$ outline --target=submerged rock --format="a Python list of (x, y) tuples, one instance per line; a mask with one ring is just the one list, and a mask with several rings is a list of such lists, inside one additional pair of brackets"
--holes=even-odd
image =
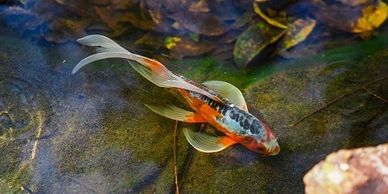
[(384, 144), (376, 147), (371, 147), (348, 150), (341, 150), (331, 154), (323, 161), (322, 161), (315, 166), (304, 176), (305, 190), (306, 194), (313, 193), (327, 193), (325, 194), (336, 193), (385, 193), (388, 189), (388, 144)]

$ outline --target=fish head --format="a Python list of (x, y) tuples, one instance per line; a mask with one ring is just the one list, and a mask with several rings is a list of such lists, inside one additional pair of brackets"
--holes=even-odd
[(266, 156), (272, 156), (277, 155), (280, 151), (280, 147), (278, 143), (277, 139), (269, 140), (271, 141), (266, 141), (258, 140), (253, 137), (247, 137), (249, 138), (244, 138), (244, 139), (241, 144), (242, 144), (249, 149), (254, 152), (262, 154)]
[(266, 137), (264, 141), (263, 140), (258, 140), (259, 143), (261, 141), (261, 144), (265, 147), (266, 151), (265, 151), (264, 155), (272, 156), (277, 155), (280, 151), (280, 147), (277, 140), (277, 136), (276, 138), (274, 133), (273, 133), (271, 128), (270, 128), (266, 125), (264, 125), (264, 126), (266, 133)]
[(280, 151), (280, 147), (278, 143), (277, 139), (272, 131), (269, 127), (265, 126), (265, 135), (263, 136), (247, 136), (243, 137), (241, 141), (239, 141), (240, 143), (252, 151), (258, 153), (262, 154), (266, 156), (272, 156), (277, 155)]
[(273, 139), (269, 141), (265, 142), (262, 143), (265, 149), (265, 152), (263, 154), (268, 156), (272, 156), (277, 155), (280, 151), (280, 147), (278, 143), (277, 138)]

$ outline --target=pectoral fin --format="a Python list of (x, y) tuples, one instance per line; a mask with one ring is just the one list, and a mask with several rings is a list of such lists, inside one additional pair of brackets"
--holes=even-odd
[(157, 106), (145, 104), (144, 105), (152, 111), (160, 115), (171, 119), (180, 121), (184, 122), (193, 123), (202, 123), (207, 121), (200, 115), (196, 113), (185, 110), (180, 108), (173, 105), (168, 105), (163, 107), (161, 106)]
[(230, 138), (226, 136), (217, 137), (213, 136), (211, 136), (198, 132), (194, 132), (184, 127), (183, 132), (184, 134), (189, 143), (196, 149), (199, 151), (203, 152), (208, 153), (218, 152), (236, 143), (235, 141)]
[(232, 103), (241, 108), (244, 110), (248, 111), (248, 109), (244, 98), (242, 93), (238, 88), (231, 84), (227, 82), (221, 81), (211, 80), (213, 81), (207, 81), (202, 84), (204, 85), (218, 94), (230, 100)]

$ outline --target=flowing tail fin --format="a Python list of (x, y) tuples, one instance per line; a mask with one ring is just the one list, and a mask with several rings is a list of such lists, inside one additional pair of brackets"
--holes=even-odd
[(110, 58), (120, 58), (127, 59), (132, 68), (133, 68), (144, 77), (151, 82), (160, 87), (173, 88), (179, 88), (188, 90), (196, 92), (206, 96), (212, 99), (220, 102), (221, 100), (214, 94), (204, 90), (188, 82), (181, 77), (174, 74), (170, 71), (162, 64), (156, 60), (132, 53), (122, 47), (112, 40), (104, 36), (100, 35), (90, 35), (76, 40), (81, 44), (88, 46), (95, 46), (98, 53), (89, 56), (80, 61), (73, 69), (72, 72), (73, 74), (86, 65), (99, 60)]

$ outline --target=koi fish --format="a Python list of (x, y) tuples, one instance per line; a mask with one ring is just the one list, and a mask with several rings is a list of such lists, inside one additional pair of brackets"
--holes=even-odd
[(122, 47), (112, 40), (102, 35), (89, 35), (77, 40), (82, 45), (97, 47), (97, 54), (90, 55), (79, 62), (74, 68), (72, 72), (73, 74), (86, 65), (98, 60), (110, 58), (118, 58), (127, 59), (130, 66), (148, 80), (158, 86), (174, 90), (184, 98), (193, 111), (188, 111), (173, 105), (159, 106), (145, 104), (150, 110), (162, 116), (175, 120), (190, 123), (207, 123), (223, 133), (223, 136), (214, 136), (184, 128), (183, 132), (188, 142), (197, 150), (208, 153), (218, 152), (232, 145), (239, 143), (252, 151), (266, 155), (275, 155), (279, 153), (280, 149), (277, 139), (269, 126), (264, 121), (257, 118), (249, 112), (244, 98), (241, 91), (236, 87), (229, 83), (221, 81), (207, 81), (201, 84), (196, 83), (182, 76), (175, 74), (170, 71), (162, 64), (156, 60), (132, 53)]

